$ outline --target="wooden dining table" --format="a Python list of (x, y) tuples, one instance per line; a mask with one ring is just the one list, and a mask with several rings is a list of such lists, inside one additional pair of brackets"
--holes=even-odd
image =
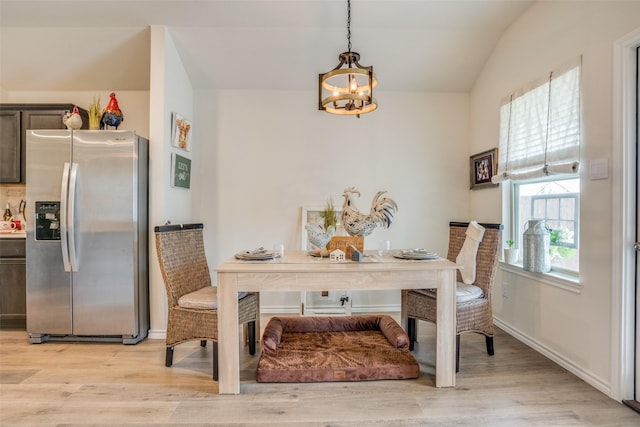
[[(390, 253), (382, 256), (376, 251), (366, 251), (362, 261), (338, 261), (311, 256), (305, 251), (287, 251), (284, 257), (260, 261), (248, 261), (230, 258), (216, 268), (218, 292), (218, 316), (219, 394), (240, 394), (240, 380), (239, 351), (240, 347), (237, 294), (240, 291), (256, 292), (269, 291), (371, 290), (414, 289), (432, 288), (437, 289), (436, 362), (436, 387), (455, 387), (456, 281), (456, 270), (461, 266), (444, 258), (433, 260), (409, 260), (396, 258)], [(406, 313), (401, 312), (402, 326), (406, 329)]]

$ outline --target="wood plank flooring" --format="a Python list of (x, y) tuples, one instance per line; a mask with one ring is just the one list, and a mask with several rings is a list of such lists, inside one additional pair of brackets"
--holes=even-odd
[(43, 344), (28, 344), (26, 331), (0, 331), (0, 425), (5, 426), (202, 426), (258, 425), (265, 426), (509, 426), (640, 426), (640, 414), (611, 399), (546, 358), (498, 329), (495, 339), (495, 357), (486, 355), (484, 336), (465, 334), (461, 340), (461, 366), (454, 389), (434, 389), (435, 328), (426, 323), (420, 323), (419, 341), (414, 352), (421, 366), (420, 378), (413, 380), (293, 384), (268, 384), (255, 382), (255, 371), (259, 355), (250, 356), (246, 348), (241, 350), (241, 396), (217, 395), (217, 383), (211, 380), (211, 345), (201, 349), (198, 342), (186, 343), (175, 348), (173, 368), (164, 367), (164, 341), (148, 339), (138, 344), (47, 342)]

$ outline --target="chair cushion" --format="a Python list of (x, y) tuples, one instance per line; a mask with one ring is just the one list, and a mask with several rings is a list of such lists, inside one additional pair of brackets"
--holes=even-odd
[[(217, 288), (213, 286), (207, 286), (190, 293), (186, 294), (179, 298), (178, 303), (179, 306), (184, 308), (201, 309), (217, 309)], [(247, 295), (247, 292), (238, 292), (238, 299), (240, 299)]]
[(473, 285), (458, 282), (456, 290), (456, 302), (459, 303), (466, 302), (475, 299), (484, 297), (484, 292), (480, 287)]
[[(466, 284), (461, 282), (457, 282), (456, 293), (456, 302), (461, 303), (469, 301), (475, 299), (484, 297), (484, 292), (480, 287), (473, 285)], [(437, 294), (435, 289), (415, 289), (410, 292), (412, 292), (432, 298), (436, 298)]]

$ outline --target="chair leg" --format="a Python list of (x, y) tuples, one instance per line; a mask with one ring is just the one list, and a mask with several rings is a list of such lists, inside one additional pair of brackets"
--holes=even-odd
[(487, 336), (486, 337), (486, 343), (487, 351), (488, 355), (494, 355), (494, 348), (493, 337)]
[(456, 336), (456, 361), (455, 372), (457, 373), (459, 372), (459, 368), (460, 350), (460, 336), (458, 333)]
[(166, 347), (165, 364), (166, 367), (170, 367), (172, 366), (173, 356), (173, 351), (174, 347)]
[(218, 381), (219, 376), (218, 361), (218, 345), (217, 341), (212, 341), (213, 364), (213, 379), (214, 381)]
[(416, 319), (414, 318), (409, 317), (407, 320), (407, 332), (409, 339), (409, 350), (413, 352), (414, 346), (414, 344), (416, 340)]
[(250, 355), (255, 355), (256, 349), (256, 321), (254, 320), (255, 321), (250, 321), (248, 324), (248, 333), (249, 347), (249, 351)]
[(202, 347), (206, 347), (207, 343), (207, 341), (205, 340), (201, 340), (200, 342), (200, 346)]

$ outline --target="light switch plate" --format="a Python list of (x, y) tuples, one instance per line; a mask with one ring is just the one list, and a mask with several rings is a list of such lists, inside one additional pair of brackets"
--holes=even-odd
[(608, 179), (608, 163), (607, 159), (595, 159), (590, 161), (589, 166), (589, 175), (591, 180)]

